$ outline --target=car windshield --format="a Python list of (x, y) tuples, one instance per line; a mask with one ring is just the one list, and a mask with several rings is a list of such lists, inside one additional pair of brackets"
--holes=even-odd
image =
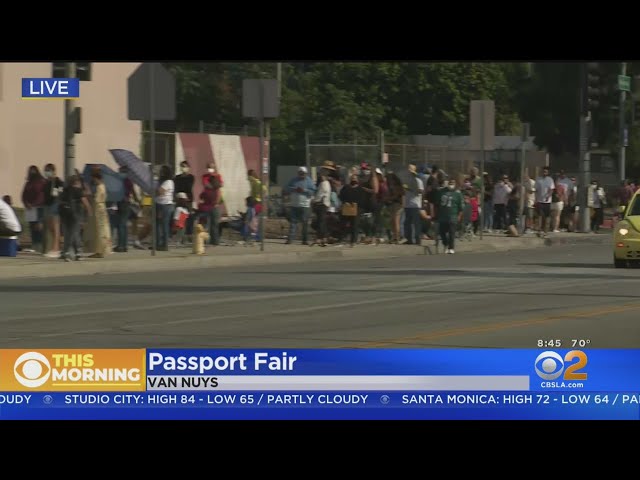
[(629, 210), (628, 216), (640, 216), (640, 196), (636, 195), (632, 204)]

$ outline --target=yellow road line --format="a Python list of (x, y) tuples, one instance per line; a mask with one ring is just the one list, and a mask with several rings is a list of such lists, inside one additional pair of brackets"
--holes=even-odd
[(339, 348), (374, 348), (414, 343), (422, 341), (428, 341), (448, 337), (499, 331), (514, 328), (549, 323), (559, 320), (570, 319), (588, 318), (603, 315), (626, 312), (640, 309), (640, 304), (628, 304), (597, 310), (587, 310), (582, 312), (578, 312), (540, 317), (505, 323), (495, 323), (473, 327), (465, 327), (442, 330), (424, 334), (408, 337), (378, 341), (362, 342), (348, 346), (344, 346)]

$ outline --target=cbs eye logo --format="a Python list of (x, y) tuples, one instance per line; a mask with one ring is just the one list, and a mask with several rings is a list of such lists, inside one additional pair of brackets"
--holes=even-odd
[(29, 388), (36, 388), (45, 384), (51, 375), (51, 367), (47, 358), (43, 355), (37, 352), (27, 352), (18, 357), (14, 364), (14, 375), (17, 381), (22, 385)]
[[(574, 350), (567, 353), (564, 358), (554, 351), (546, 351), (539, 354), (534, 363), (535, 371), (540, 378), (547, 380), (554, 380), (563, 375), (563, 380), (567, 381), (578, 380), (587, 380), (587, 373), (579, 373), (579, 370), (585, 368), (588, 362), (587, 355), (581, 351)], [(568, 363), (575, 360), (577, 360), (573, 363)]]

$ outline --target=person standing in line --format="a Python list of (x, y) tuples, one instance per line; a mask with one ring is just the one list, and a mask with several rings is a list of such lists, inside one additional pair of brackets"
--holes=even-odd
[(389, 172), (386, 176), (388, 188), (385, 200), (386, 207), (389, 211), (391, 228), (391, 243), (398, 244), (401, 239), (401, 218), (403, 209), (405, 192), (401, 180), (395, 173)]
[(156, 192), (157, 219), (158, 223), (156, 243), (157, 251), (168, 251), (168, 245), (171, 234), (171, 226), (173, 218), (174, 208), (174, 199), (175, 185), (172, 177), (170, 168), (166, 165), (162, 165), (159, 174), (159, 186)]
[(121, 167), (120, 172), (123, 181), (124, 197), (116, 204), (117, 212), (117, 218), (116, 222), (117, 232), (117, 247), (113, 250), (116, 252), (128, 252), (128, 226), (131, 215), (131, 202), (132, 198), (137, 203), (137, 199), (133, 183), (129, 177), (128, 171), (128, 167)]
[(436, 210), (437, 218), (441, 240), (446, 254), (455, 254), (455, 239), (458, 227), (461, 223), (464, 209), (464, 200), (462, 194), (457, 188), (457, 184), (455, 179), (451, 179), (446, 186), (439, 190), (436, 206)]
[(404, 233), (406, 240), (405, 245), (421, 245), (421, 221), (420, 212), (422, 208), (422, 196), (424, 192), (424, 186), (422, 181), (417, 177), (417, 168), (413, 163), (408, 166), (409, 179), (405, 189), (405, 216)]
[(88, 258), (103, 258), (112, 253), (111, 227), (110, 229), (109, 215), (106, 207), (107, 193), (100, 168), (97, 167), (93, 169), (91, 176), (95, 189), (92, 209), (93, 213), (92, 222), (93, 237), (95, 244), (94, 253)]
[(332, 191), (330, 182), (328, 179), (328, 171), (321, 169), (317, 184), (316, 191), (313, 203), (313, 209), (316, 216), (317, 230), (317, 234), (315, 244), (325, 247), (328, 241), (327, 218), (327, 212), (331, 204), (331, 195)]
[(61, 254), (60, 251), (60, 242), (61, 238), (60, 231), (60, 221), (58, 209), (59, 201), (58, 197), (64, 186), (63, 181), (56, 175), (56, 166), (50, 163), (45, 166), (44, 172), (47, 182), (45, 188), (45, 194), (44, 217), (46, 228), (46, 236), (44, 240), (47, 244), (45, 256), (52, 258), (59, 258)]
[(507, 175), (503, 175), (496, 183), (494, 187), (493, 194), (494, 221), (493, 228), (499, 232), (502, 232), (506, 230), (508, 226), (507, 217), (507, 207), (510, 195), (513, 189), (513, 187)]
[(298, 224), (302, 225), (302, 245), (308, 245), (308, 234), (311, 200), (315, 193), (315, 186), (312, 180), (308, 176), (308, 172), (306, 167), (302, 166), (298, 168), (298, 175), (291, 180), (285, 189), (290, 194), (290, 224), (289, 233), (286, 244), (291, 244), (296, 238)]
[(195, 178), (191, 171), (189, 163), (185, 160), (180, 163), (180, 173), (174, 177), (176, 201), (180, 193), (186, 194), (189, 211), (190, 214), (184, 229), (184, 234), (188, 237), (192, 237), (193, 227), (193, 223), (196, 216), (191, 214), (193, 207), (193, 189), (195, 182)]
[(602, 226), (604, 219), (604, 208), (606, 205), (606, 195), (604, 190), (600, 185), (598, 180), (594, 179), (589, 189), (590, 206), (592, 210), (591, 217), (591, 229), (594, 233), (598, 233), (601, 226)]
[(494, 206), (493, 202), (494, 184), (491, 178), (487, 172), (483, 172), (484, 191), (484, 195), (482, 208), (483, 224), (482, 228), (485, 233), (491, 233), (494, 227), (493, 223), (494, 219)]
[(535, 188), (536, 182), (527, 174), (525, 174), (524, 181), (524, 189), (525, 197), (524, 206), (525, 226), (524, 234), (528, 234), (532, 232), (534, 228), (535, 206), (536, 202), (535, 195)]
[(550, 171), (549, 167), (543, 167), (542, 176), (537, 178), (535, 187), (536, 193), (536, 202), (539, 220), (539, 227), (538, 236), (547, 236), (550, 221), (552, 197), (552, 194), (555, 188), (555, 184), (553, 180), (549, 175)]
[(36, 165), (31, 165), (28, 170), (27, 179), (22, 192), (22, 202), (25, 208), (25, 219), (29, 226), (31, 238), (31, 249), (24, 252), (37, 252), (44, 253), (43, 234), (44, 204), (45, 206), (45, 190), (47, 182)]
[(340, 243), (344, 240), (345, 234), (349, 233), (349, 241), (351, 248), (359, 241), (359, 220), (361, 205), (362, 205), (365, 193), (362, 189), (357, 174), (352, 174), (348, 184), (341, 189), (339, 195), (339, 199), (341, 202), (341, 226), (342, 224)]
[(91, 217), (91, 206), (86, 196), (80, 178), (76, 175), (69, 178), (67, 186), (63, 190), (60, 196), (60, 203), (59, 208), (64, 244), (61, 258), (68, 262), (72, 260), (80, 261), (81, 233), (80, 235), (81, 223), (84, 217), (84, 212)]

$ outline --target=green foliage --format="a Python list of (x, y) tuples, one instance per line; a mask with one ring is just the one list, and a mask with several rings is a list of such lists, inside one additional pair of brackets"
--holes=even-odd
[[(580, 68), (579, 63), (541, 63), (537, 64), (515, 63), (394, 63), (341, 62), (337, 63), (282, 63), (282, 92), (280, 117), (272, 122), (272, 157), (275, 164), (299, 163), (304, 161), (304, 129), (319, 132), (361, 132), (369, 135), (381, 128), (389, 135), (434, 134), (468, 135), (469, 131), (469, 104), (472, 99), (493, 99), (496, 104), (496, 135), (519, 135), (522, 121), (529, 122), (537, 143), (552, 153), (576, 153), (578, 146), (578, 119)], [(246, 78), (276, 78), (276, 63), (173, 63), (165, 65), (176, 75), (178, 104), (178, 130), (194, 131), (200, 121), (238, 127), (252, 121), (241, 117), (242, 80)], [(613, 88), (601, 98), (600, 108), (594, 113), (595, 137), (601, 146), (618, 145), (618, 113), (615, 109), (619, 97), (615, 87), (619, 63), (603, 64), (604, 81)], [(640, 165), (640, 138), (635, 129), (630, 136), (629, 160), (631, 165)], [(629, 74), (640, 73), (640, 64), (629, 63)]]

